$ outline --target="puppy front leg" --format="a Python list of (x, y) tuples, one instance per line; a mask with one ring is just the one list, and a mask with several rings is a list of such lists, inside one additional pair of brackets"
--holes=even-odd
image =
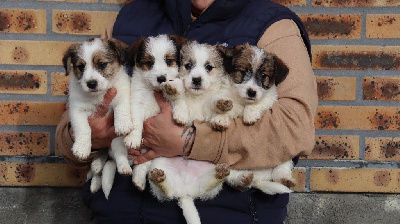
[(178, 78), (174, 78), (176, 79), (170, 80), (162, 84), (162, 89), (164, 97), (171, 103), (173, 109), (172, 114), (173, 112), (173, 119), (178, 123), (184, 125), (188, 125), (189, 121), (190, 123), (189, 111), (185, 98), (185, 92), (184, 85), (182, 80)]
[(243, 116), (243, 120), (245, 124), (251, 125), (255, 124), (258, 120), (260, 120), (264, 111), (261, 109), (259, 105), (246, 105), (244, 109)]
[(117, 89), (117, 94), (112, 102), (114, 111), (114, 119), (115, 131), (117, 135), (125, 135), (129, 133), (133, 129), (133, 125), (131, 113), (130, 102), (130, 83), (128, 75), (124, 73), (121, 74), (115, 85)]
[(113, 139), (111, 145), (110, 156), (115, 160), (117, 167), (118, 172), (122, 175), (131, 175), (132, 173), (132, 169), (129, 164), (127, 150), (123, 142), (123, 137), (118, 137)]
[(91, 129), (89, 125), (88, 119), (89, 115), (87, 113), (83, 113), (78, 111), (71, 110), (70, 112), (71, 124), (72, 129), (73, 127), (74, 135), (74, 139), (75, 137), (74, 143), (72, 147), (72, 151), (75, 157), (76, 156), (79, 160), (84, 160), (88, 158), (91, 152)]
[(213, 114), (210, 120), (211, 126), (215, 129), (221, 131), (225, 130), (230, 124), (231, 114), (230, 116), (233, 106), (233, 102), (229, 98), (216, 96), (218, 97), (213, 97), (213, 98), (210, 105), (212, 109), (211, 112)]
[(250, 171), (244, 170), (230, 170), (230, 174), (229, 175), (226, 179), (226, 182), (231, 186), (241, 191), (244, 191), (250, 188), (254, 177), (254, 173)]

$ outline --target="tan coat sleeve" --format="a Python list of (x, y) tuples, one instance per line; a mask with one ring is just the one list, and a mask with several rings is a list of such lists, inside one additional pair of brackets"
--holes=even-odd
[(68, 111), (65, 111), (57, 127), (55, 137), (56, 148), (58, 149), (60, 153), (66, 161), (67, 163), (76, 168), (83, 169), (88, 169), (92, 160), (95, 156), (97, 152), (98, 151), (92, 151), (88, 159), (84, 160), (80, 160), (74, 156), (71, 149), (73, 144), (73, 140), (70, 135), (69, 130), (69, 124), (70, 120)]
[(246, 126), (240, 118), (234, 120), (228, 129), (222, 132), (213, 131), (209, 125), (196, 121), (196, 138), (191, 153), (187, 158), (208, 161), (215, 163), (227, 163), (236, 169), (265, 168), (276, 166), (300, 154), (309, 154), (312, 150), (315, 143), (315, 137), (314, 118), (318, 104), (316, 82), (311, 66), (308, 54), (296, 24), (291, 20), (281, 20), (270, 26), (258, 42), (258, 46), (267, 51), (277, 54), (288, 66), (290, 71), (287, 77), (278, 87), (278, 100), (271, 109), (264, 114), (263, 118), (254, 125)]

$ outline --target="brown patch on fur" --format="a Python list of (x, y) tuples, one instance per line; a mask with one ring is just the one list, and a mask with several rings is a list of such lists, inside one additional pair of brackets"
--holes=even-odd
[[(75, 73), (76, 71), (75, 67), (77, 66), (78, 59), (79, 59), (78, 55), (78, 51), (80, 47), (83, 44), (72, 44), (64, 54), (63, 59), (63, 64), (64, 68), (66, 71), (66, 75), (68, 76), (71, 70), (71, 63), (73, 64), (74, 72), (77, 77), (79, 80), (82, 76), (82, 74), (77, 74)], [(84, 63), (83, 65), (85, 65)], [(81, 66), (81, 63), (80, 64)]]
[(165, 60), (169, 68), (170, 67), (174, 67), (178, 66), (178, 64), (176, 54), (173, 54), (169, 53), (165, 56)]
[(115, 74), (117, 74), (119, 70), (121, 65), (120, 64), (119, 59), (116, 54), (114, 54), (108, 51), (96, 51), (98, 52), (94, 52), (92, 59), (93, 66), (102, 74), (102, 76), (108, 79), (112, 78)]
[[(86, 67), (86, 63), (83, 59), (79, 58), (75, 59), (72, 59), (74, 74), (79, 81), (82, 78), (84, 69)], [(77, 54), (76, 57), (78, 57)], [(73, 61), (76, 60), (75, 62)]]

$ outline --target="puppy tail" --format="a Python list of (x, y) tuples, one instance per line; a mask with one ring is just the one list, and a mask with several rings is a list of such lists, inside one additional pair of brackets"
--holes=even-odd
[(293, 192), (292, 190), (280, 183), (269, 181), (258, 181), (253, 183), (252, 187), (259, 189), (265, 193), (270, 195), (279, 194), (289, 193)]
[(111, 160), (108, 160), (104, 166), (101, 179), (102, 187), (105, 197), (108, 200), (109, 195), (114, 181), (116, 169), (116, 162)]
[(178, 198), (178, 204), (181, 208), (183, 212), (183, 214), (186, 220), (187, 224), (201, 224), (199, 214), (193, 200), (193, 198), (188, 197)]

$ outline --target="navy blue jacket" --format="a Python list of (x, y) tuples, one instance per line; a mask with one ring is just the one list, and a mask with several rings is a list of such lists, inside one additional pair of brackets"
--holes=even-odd
[(292, 19), (298, 26), (310, 55), (310, 44), (307, 33), (304, 26), (298, 16), (287, 8), (283, 6), (268, 0), (217, 0), (201, 15), (192, 23), (190, 9), (191, 5), (189, 0), (137, 0), (123, 7), (120, 12), (115, 23), (113, 33), (113, 37), (130, 44), (142, 37), (153, 36), (160, 34), (173, 34), (180, 35), (192, 40), (196, 40), (201, 43), (215, 44), (218, 43), (226, 43), (231, 46), (247, 43), (255, 45), (270, 25), (282, 19)]
[[(121, 9), (114, 26), (113, 37), (130, 44), (142, 37), (164, 34), (176, 34), (201, 43), (225, 43), (231, 46), (247, 43), (255, 45), (268, 27), (275, 22), (282, 19), (293, 19), (297, 24), (310, 54), (310, 44), (303, 25), (298, 17), (288, 9), (280, 5), (267, 0), (217, 0), (201, 15), (192, 23), (191, 18), (191, 5), (190, 0), (137, 0), (126, 5)], [(144, 192), (139, 192), (133, 185), (130, 177), (121, 176), (117, 172), (113, 187), (108, 202), (101, 191), (91, 195), (89, 188), (90, 182), (86, 183), (83, 191), (84, 202), (92, 211), (97, 223), (159, 223), (172, 224), (185, 223), (181, 210), (177, 205), (177, 201), (159, 202), (149, 191), (149, 185)], [(286, 216), (286, 207), (289, 198), (288, 194), (274, 195), (266, 195), (255, 189), (251, 189), (245, 192), (240, 192), (225, 185), (223, 189), (215, 199), (204, 201), (195, 201), (203, 224), (213, 224), (228, 223), (232, 224), (269, 223), (282, 223)]]

